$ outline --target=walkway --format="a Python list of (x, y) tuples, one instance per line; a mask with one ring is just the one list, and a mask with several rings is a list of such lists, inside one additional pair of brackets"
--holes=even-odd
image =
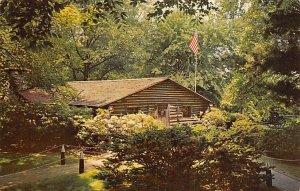
[(273, 185), (274, 186), (278, 188), (283, 191), (300, 191), (300, 181), (295, 178), (288, 176), (276, 171), (272, 170), (272, 174), (274, 174)]

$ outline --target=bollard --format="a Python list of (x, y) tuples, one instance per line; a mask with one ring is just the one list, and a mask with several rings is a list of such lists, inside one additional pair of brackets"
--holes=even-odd
[(84, 155), (82, 151), (80, 152), (79, 167), (79, 174), (85, 173), (84, 172)]
[(267, 169), (266, 172), (266, 184), (268, 187), (272, 187), (272, 174), (270, 169)]
[(61, 165), (65, 165), (65, 148), (63, 143), (61, 150)]

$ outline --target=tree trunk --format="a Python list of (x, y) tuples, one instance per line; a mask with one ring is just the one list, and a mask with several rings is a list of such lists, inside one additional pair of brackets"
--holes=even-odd
[(89, 63), (85, 63), (84, 66), (82, 74), (83, 72), (83, 81), (88, 81), (89, 77), (90, 70), (89, 66)]
[(83, 81), (88, 81), (89, 76), (89, 72), (85, 70), (83, 73)]

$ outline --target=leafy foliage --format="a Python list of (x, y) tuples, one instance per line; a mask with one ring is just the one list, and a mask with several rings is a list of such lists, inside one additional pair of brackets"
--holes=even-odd
[[(18, 95), (20, 87), (25, 83), (22, 82), (28, 80), (28, 74), (31, 70), (30, 69), (30, 63), (29, 65), (30, 58), (24, 47), (21, 43), (11, 40), (11, 35), (8, 33), (12, 30), (4, 22), (0, 29), (0, 77), (1, 81), (0, 88), (0, 100), (7, 100), (10, 96)], [(22, 78), (23, 80), (18, 79)]]
[[(112, 187), (123, 189), (149, 190), (149, 186), (158, 190), (183, 190), (183, 186), (194, 186), (203, 190), (251, 190), (259, 178), (260, 164), (253, 162), (258, 157), (256, 149), (284, 153), (288, 150), (294, 152), (298, 146), (298, 122), (294, 122), (281, 129), (271, 126), (266, 130), (254, 122), (278, 122), (281, 115), (299, 115), (299, 1), (294, 0), (272, 1), (247, 0), (241, 1), (217, 1), (214, 5), (207, 0), (150, 1), (142, 0), (97, 0), (93, 1), (27, 0), (3, 0), (0, 4), (1, 19), (0, 38), (0, 88), (1, 113), (0, 124), (1, 142), (8, 144), (16, 143), (21, 146), (30, 146), (41, 140), (48, 142), (49, 135), (61, 136), (54, 141), (71, 138), (75, 134), (88, 145), (104, 145), (117, 154), (108, 163), (106, 176)], [(63, 103), (53, 105), (34, 105), (21, 101), (20, 91), (28, 88), (39, 87), (47, 89), (57, 88), (67, 93), (61, 96), (69, 100), (70, 96), (67, 89), (60, 86), (70, 80), (114, 79), (139, 77), (168, 76), (190, 88), (194, 88), (194, 69), (195, 57), (187, 46), (194, 30), (198, 31), (200, 50), (197, 74), (197, 90), (213, 100), (230, 114), (214, 109), (203, 117), (202, 124), (196, 127), (180, 127), (165, 129), (157, 121), (143, 114), (113, 117), (104, 112), (93, 119), (86, 120), (79, 115), (75, 116), (77, 124), (70, 118), (79, 113)], [(80, 127), (77, 135), (77, 125)], [(35, 139), (31, 140), (33, 134)]]
[(207, 128), (213, 127), (217, 128), (225, 128), (226, 124), (226, 117), (223, 112), (215, 108), (212, 108), (210, 112), (205, 114), (204, 116), (201, 120), (203, 126)]
[(299, 49), (298, 36), (296, 31), (299, 26), (298, 18), (299, 16), (299, 1), (271, 1), (265, 2), (255, 1), (251, 1), (244, 13), (232, 19), (235, 23), (244, 22), (239, 24), (245, 29), (238, 33), (242, 37), (237, 47), (239, 57), (243, 58), (240, 63), (237, 62), (237, 69), (231, 82), (225, 91), (221, 105), (230, 111), (239, 112), (249, 115), (253, 119), (257, 121), (268, 121), (270, 117), (271, 113), (275, 111), (282, 115), (299, 113), (298, 107), (299, 83), (299, 67), (298, 61)]
[(283, 128), (275, 127), (271, 126), (265, 130), (265, 133), (261, 142), (261, 149), (267, 152), (269, 155), (282, 158), (296, 158), (300, 156), (296, 153), (299, 153), (300, 139), (299, 119), (295, 120), (289, 120), (289, 121), (285, 123), (285, 127)]
[[(213, 128), (206, 132), (204, 135), (208, 144), (204, 151), (203, 158), (198, 161), (195, 166), (199, 174), (199, 180), (203, 180), (202, 185), (202, 190), (256, 190), (262, 176), (258, 175), (261, 170), (262, 172), (262, 164), (255, 161), (260, 157), (256, 150), (247, 140), (251, 140), (253, 128), (248, 128), (250, 127), (239, 122), (239, 126), (235, 126), (227, 131)], [(243, 130), (239, 128), (243, 126)]]
[(63, 4), (57, 1), (53, 0), (38, 0), (34, 1), (28, 0), (21, 1), (15, 0), (6, 0), (1, 2), (0, 7), (1, 11), (1, 15), (5, 18), (9, 25), (12, 26), (12, 32), (11, 30), (13, 40), (19, 40), (23, 39), (28, 40), (28, 46), (31, 47), (43, 44), (49, 44), (49, 41), (46, 40), (46, 38), (51, 32), (50, 28), (53, 14), (54, 11), (57, 11), (62, 8)]
[[(186, 1), (182, 0), (174, 1), (165, 0), (161, 1), (154, 1), (153, 6), (154, 4), (154, 11), (148, 14), (148, 17), (153, 18), (158, 18), (162, 19), (165, 18), (175, 10), (179, 10), (187, 14), (192, 15), (197, 15), (200, 19), (204, 17), (207, 13), (208, 14), (211, 9), (216, 9), (216, 8), (210, 1), (206, 0), (202, 0), (198, 1), (199, 0), (194, 0)], [(132, 0), (132, 4), (135, 5), (138, 3), (143, 3), (148, 1), (146, 0)]]
[[(111, 188), (119, 190), (125, 189), (130, 190), (192, 190), (196, 188), (203, 190), (215, 190), (220, 189), (237, 190), (241, 189), (246, 190), (253, 190), (260, 181), (258, 173), (261, 169), (261, 165), (253, 160), (258, 157), (252, 146), (242, 146), (239, 138), (232, 134), (219, 131), (209, 132), (208, 138), (205, 138), (206, 133), (202, 136), (195, 132), (189, 127), (178, 127), (174, 128), (152, 131), (147, 131), (143, 133), (134, 134), (123, 147), (114, 147), (113, 151), (117, 153), (103, 169), (107, 170), (100, 174), (100, 178), (105, 178)], [(236, 181), (238, 176), (242, 181)], [(115, 144), (119, 144), (118, 140)], [(231, 138), (236, 137), (236, 139)]]
[[(52, 32), (51, 30), (53, 13), (58, 12), (66, 6), (70, 1), (48, 0), (38, 0), (33, 2), (29, 0), (20, 1), (16, 0), (7, 0), (1, 1), (0, 8), (1, 14), (13, 28), (13, 40), (23, 39), (28, 40), (28, 47), (34, 47), (40, 45), (51, 45), (47, 38)], [(172, 1), (164, 1), (162, 2), (158, 1), (153, 4), (155, 11), (147, 16), (152, 17), (165, 17), (173, 11), (174, 7), (178, 7), (178, 9), (183, 11), (188, 14), (193, 15), (198, 15), (200, 19), (210, 11), (208, 10), (216, 8), (207, 0), (184, 2), (180, 0), (176, 3)], [(94, 23), (95, 19), (113, 17), (117, 23), (126, 18), (126, 12), (122, 9), (126, 2), (125, 0), (98, 0), (96, 1), (73, 1), (75, 3), (85, 7), (83, 8), (87, 10), (92, 7), (92, 20)], [(131, 0), (131, 4), (134, 5), (147, 2), (146, 0)]]
[(300, 15), (300, 1), (282, 1), (277, 4), (276, 10), (270, 13), (270, 18), (267, 22), (268, 26), (266, 30), (266, 34), (269, 38), (274, 39), (269, 53), (263, 66), (263, 70), (270, 70), (279, 76), (275, 82), (276, 83), (269, 83), (269, 88), (279, 94), (281, 101), (287, 104), (294, 104), (300, 100), (300, 90), (299, 86), (300, 80), (300, 68), (299, 64), (300, 54), (299, 34), (300, 22), (299, 23)]
[(161, 122), (156, 120), (152, 117), (148, 115), (144, 114), (131, 114), (119, 117), (115, 116), (111, 116), (107, 110), (97, 109), (97, 116), (91, 119), (86, 120), (82, 120), (82, 118), (77, 118), (77, 125), (81, 127), (77, 135), (79, 139), (84, 141), (86, 144), (95, 146), (96, 145), (98, 146), (106, 142), (109, 142), (111, 137), (116, 136), (122, 136), (130, 134), (133, 132), (140, 132), (144, 131), (148, 129), (160, 129), (164, 126)]
[(258, 185), (262, 177), (259, 173), (263, 170), (262, 165), (255, 160), (259, 157), (259, 152), (255, 149), (254, 141), (257, 137), (254, 132), (260, 132), (259, 128), (252, 123), (240, 117), (232, 117), (235, 121), (230, 129), (226, 130), (223, 123), (217, 123), (213, 122), (209, 125), (209, 121), (224, 121), (226, 115), (221, 112), (216, 110), (208, 113), (203, 126), (194, 127), (186, 126), (182, 126), (167, 128), (163, 128), (149, 116), (147, 117), (143, 114), (133, 114), (121, 117), (114, 117), (108, 118), (108, 112), (101, 110), (99, 114), (93, 119), (84, 121), (78, 136), (91, 145), (105, 145), (108, 150), (112, 151), (112, 155), (99, 174), (99, 178), (105, 180), (109, 190), (189, 190), (197, 189), (206, 190), (216, 190), (225, 188), (228, 190), (254, 190)]
[(56, 58), (56, 62), (69, 70), (69, 75), (72, 80), (104, 79), (111, 75), (114, 72), (119, 74), (131, 68), (131, 65), (145, 60), (146, 55), (140, 42), (143, 42), (143, 32), (139, 27), (139, 25), (125, 26), (119, 29), (119, 25), (114, 23), (112, 19), (96, 19), (91, 13), (94, 11), (91, 5), (83, 9), (83, 8), (71, 6), (65, 7), (60, 13), (56, 14), (54, 18), (55, 24), (53, 29), (61, 38), (52, 38), (53, 44), (58, 48), (54, 50), (57, 54)]
[(0, 132), (1, 136), (0, 141), (1, 145), (9, 147), (13, 145), (18, 149), (27, 149), (62, 143), (73, 142), (77, 131), (74, 125), (72, 118), (75, 114), (80, 114), (84, 116), (88, 116), (88, 110), (80, 110), (75, 108), (71, 109), (66, 104), (58, 102), (52, 105), (43, 105), (12, 101), (6, 102), (1, 101), (1, 105)]

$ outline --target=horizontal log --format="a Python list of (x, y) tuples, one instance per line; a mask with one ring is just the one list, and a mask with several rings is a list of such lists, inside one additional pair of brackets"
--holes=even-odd
[(165, 90), (167, 91), (152, 91), (154, 92), (150, 91), (152, 92), (147, 91), (138, 93), (136, 94), (132, 94), (131, 96), (137, 97), (135, 96), (151, 95), (163, 95), (167, 96), (176, 95), (176, 96), (180, 95), (184, 95), (190, 97), (195, 97), (200, 99), (204, 99), (203, 98), (198, 96), (192, 95), (186, 92), (179, 92), (169, 91)]
[(183, 112), (171, 112), (173, 113), (169, 113), (169, 115), (183, 115)]
[(208, 100), (206, 100), (201, 97), (196, 96), (182, 92), (175, 92), (167, 91), (169, 92), (164, 91), (162, 92), (147, 92), (139, 93), (128, 96), (126, 96), (127, 98), (130, 97), (152, 97), (150, 96), (155, 97), (179, 97), (183, 96), (185, 97), (197, 99), (206, 101)]
[(169, 118), (182, 118), (184, 116), (182, 115), (170, 115)]
[(192, 100), (182, 100), (166, 99), (149, 99), (141, 100), (137, 99), (135, 100), (130, 100), (119, 102), (114, 103), (114, 104), (119, 103), (117, 104), (123, 103), (121, 104), (132, 103), (138, 103), (146, 105), (153, 104), (159, 104), (168, 106), (166, 105), (171, 104), (181, 104), (186, 106), (190, 106), (185, 104), (191, 103), (195, 105), (199, 105), (200, 104), (209, 106), (205, 103)]

